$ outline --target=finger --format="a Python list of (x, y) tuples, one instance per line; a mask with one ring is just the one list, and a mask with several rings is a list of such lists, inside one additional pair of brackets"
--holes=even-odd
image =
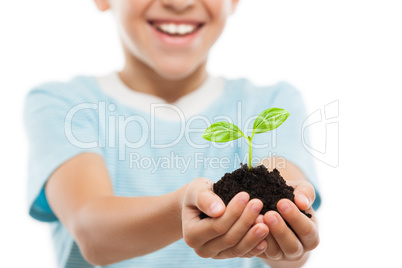
[(279, 260), (283, 257), (283, 253), (281, 249), (275, 239), (272, 235), (273, 234), (269, 234), (266, 238), (267, 244), (267, 248), (265, 251), (265, 257), (271, 260), (275, 260), (273, 261)]
[[(220, 252), (233, 247), (237, 245), (241, 240), (248, 232), (255, 222), (263, 206), (262, 202), (257, 199), (253, 199), (248, 203), (240, 217), (238, 219), (228, 231), (227, 233), (208, 242), (204, 245), (209, 251), (214, 252)], [(265, 228), (258, 231), (261, 232), (265, 232)], [(265, 233), (261, 234), (265, 236)], [(249, 250), (253, 249), (251, 247)]]
[(281, 216), (277, 212), (273, 211), (268, 211), (264, 216), (264, 221), (268, 226), (270, 232), (275, 239), (283, 253), (286, 258), (290, 260), (297, 260), (302, 256), (303, 252), (303, 246), (299, 240), (290, 228), (286, 224)]
[(315, 198), (315, 191), (313, 186), (310, 182), (306, 181), (301, 181), (303, 182), (299, 182), (295, 187), (294, 185), (295, 191), (294, 190), (295, 198), (295, 202), (298, 207), (302, 210), (306, 210), (309, 209), (314, 202)]
[(256, 254), (263, 252), (263, 249), (255, 249), (263, 240), (268, 234), (268, 228), (264, 223), (259, 223), (251, 228), (241, 240), (238, 244), (221, 252), (213, 258), (231, 258), (240, 257), (254, 250), (258, 252)]
[(200, 210), (210, 215), (215, 216), (219, 216), (224, 213), (225, 207), (223, 202), (213, 191), (213, 182), (206, 178), (197, 178), (187, 188), (183, 202), (182, 216), (183, 228), (183, 236), (186, 243), (191, 247), (198, 245), (198, 240), (196, 236), (192, 235), (192, 230), (196, 229), (197, 224), (200, 220), (199, 216)]
[[(230, 201), (224, 213), (221, 217), (217, 218), (208, 218), (195, 220), (190, 224), (186, 224), (186, 236), (191, 237), (189, 246), (194, 248), (199, 247), (203, 245), (209, 241), (217, 237), (224, 235), (230, 228), (238, 219), (242, 215), (243, 211), (247, 204), (249, 199), (249, 195), (245, 192), (240, 192)], [(202, 250), (204, 247), (200, 249), (199, 255), (206, 256), (208, 252)]]
[(263, 223), (264, 222), (263, 217), (263, 215), (259, 214), (256, 219), (255, 223), (253, 224)]
[(189, 198), (186, 199), (187, 203), (184, 205), (190, 206), (194, 206), (198, 208), (198, 209), (206, 214), (211, 217), (218, 217), (223, 214), (225, 209), (225, 205), (221, 198), (213, 192), (213, 181), (206, 178), (198, 178), (192, 183), (191, 188), (186, 191), (194, 191), (198, 194), (189, 195)]
[(264, 239), (255, 247), (250, 251), (244, 255), (239, 257), (247, 258), (251, 258), (265, 253), (264, 252), (267, 247), (267, 241)]
[(309, 251), (317, 247), (319, 243), (319, 237), (317, 225), (310, 219), (302, 213), (299, 210), (293, 203), (287, 200), (280, 200), (278, 203), (278, 209), (285, 221), (289, 223), (297, 235), (297, 236), (304, 246), (304, 250)]

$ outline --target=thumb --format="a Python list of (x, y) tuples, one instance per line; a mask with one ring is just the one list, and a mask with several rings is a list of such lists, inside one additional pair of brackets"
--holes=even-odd
[(303, 181), (303, 182), (294, 187), (295, 189), (295, 193), (294, 191), (295, 197), (295, 202), (298, 207), (302, 210), (305, 210), (310, 209), (315, 199), (315, 191), (313, 185), (307, 181)]
[(224, 213), (225, 209), (225, 205), (221, 198), (213, 192), (213, 182), (206, 178), (199, 178), (194, 181), (194, 189), (193, 187), (194, 195), (193, 204), (201, 211), (211, 217), (219, 217)]

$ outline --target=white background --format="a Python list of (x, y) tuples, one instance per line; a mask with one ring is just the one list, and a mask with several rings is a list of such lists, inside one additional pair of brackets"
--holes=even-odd
[[(320, 221), (321, 243), (306, 267), (402, 267), (400, 256), (402, 233), (400, 229), (402, 225), (400, 192), (402, 178), (400, 170), (401, 131), (402, 49), (402, 1), (381, 0), (293, 1), (243, 0), (237, 12), (231, 19), (225, 32), (211, 53), (209, 68), (212, 73), (233, 77), (245, 76), (260, 84), (270, 84), (285, 79), (303, 92), (310, 113), (334, 101), (339, 101), (339, 117), (331, 120), (339, 125), (339, 133), (333, 128), (328, 128), (330, 141), (335, 142), (339, 137), (339, 165), (335, 168), (317, 161), (323, 199), (318, 215)], [(66, 80), (77, 74), (102, 74), (122, 67), (123, 60), (114, 24), (110, 14), (98, 12), (92, 1), (37, 0), (33, 1), (3, 1), (0, 10), (0, 98), (1, 134), (0, 188), (1, 208), (0, 215), (1, 267), (56, 267), (49, 233), (46, 224), (38, 223), (28, 217), (25, 196), (27, 145), (21, 119), (23, 98), (28, 90), (39, 83), (51, 80)], [(315, 125), (315, 148), (325, 148), (325, 123)], [(338, 150), (325, 152), (331, 160), (337, 160)]]

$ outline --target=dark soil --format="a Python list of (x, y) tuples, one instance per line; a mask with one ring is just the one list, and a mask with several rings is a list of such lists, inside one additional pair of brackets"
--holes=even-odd
[[(290, 199), (294, 203), (294, 189), (292, 186), (288, 186), (276, 168), (270, 173), (264, 165), (254, 167), (249, 171), (247, 165), (241, 165), (241, 168), (238, 169), (231, 173), (227, 173), (217, 182), (213, 186), (213, 190), (224, 202), (227, 206), (229, 202), (237, 193), (244, 191), (250, 195), (250, 200), (255, 198), (261, 200), (263, 203), (263, 208), (260, 213), (264, 215), (267, 211), (272, 210), (277, 211), (277, 202), (284, 198)], [(200, 213), (199, 217), (202, 219), (208, 217), (205, 213)], [(309, 219), (312, 215), (301, 210)]]

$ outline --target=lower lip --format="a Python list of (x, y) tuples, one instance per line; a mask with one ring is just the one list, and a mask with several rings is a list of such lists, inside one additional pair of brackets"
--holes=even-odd
[(167, 45), (175, 46), (179, 46), (181, 47), (190, 45), (193, 41), (199, 34), (202, 29), (202, 27), (198, 29), (194, 32), (190, 34), (182, 36), (172, 36), (161, 32), (151, 25), (148, 26), (150, 26), (157, 37), (161, 42)]

